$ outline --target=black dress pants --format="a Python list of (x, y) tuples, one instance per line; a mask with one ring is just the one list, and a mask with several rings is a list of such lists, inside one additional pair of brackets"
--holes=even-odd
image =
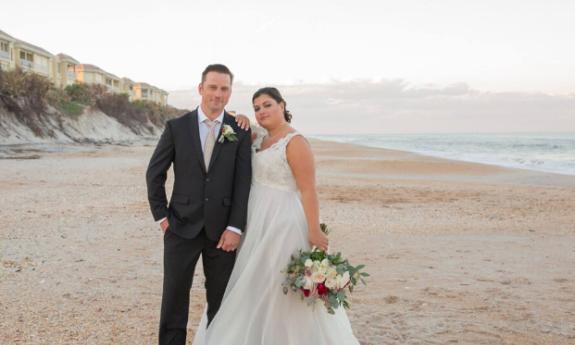
[(208, 306), (207, 314), (209, 323), (213, 319), (219, 308), (235, 262), (236, 252), (226, 252), (220, 249), (216, 249), (217, 243), (208, 239), (203, 230), (195, 239), (187, 239), (170, 232), (169, 227), (164, 236), (164, 275), (159, 334), (159, 345), (185, 345), (186, 341), (190, 297), (190, 293), (196, 264), (201, 254), (205, 278), (206, 297)]

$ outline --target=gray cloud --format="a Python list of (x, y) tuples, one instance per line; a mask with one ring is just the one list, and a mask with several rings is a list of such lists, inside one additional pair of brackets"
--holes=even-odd
[[(441, 87), (434, 85), (413, 86), (403, 80), (383, 80), (378, 82), (357, 81), (277, 86), (288, 102), (288, 107), (294, 115), (294, 126), (308, 134), (435, 132), (512, 132), (575, 131), (575, 94), (567, 95), (551, 95), (540, 93), (505, 93), (483, 92), (472, 89), (465, 82)], [(251, 96), (259, 86), (236, 84), (228, 109), (242, 112), (251, 116)], [(178, 107), (193, 108), (200, 102), (195, 89), (170, 92), (170, 103)]]

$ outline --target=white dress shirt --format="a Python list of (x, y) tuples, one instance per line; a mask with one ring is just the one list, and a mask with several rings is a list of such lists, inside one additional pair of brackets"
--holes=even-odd
[[(202, 151), (204, 151), (205, 144), (209, 129), (208, 125), (204, 121), (208, 119), (208, 118), (203, 111), (199, 105), (197, 109), (198, 115), (198, 124), (200, 139), (201, 141)], [(223, 122), (224, 114), (224, 110), (214, 121), (216, 121), (216, 125), (213, 128), (214, 133), (214, 137), (217, 139), (220, 130)], [(226, 229), (236, 233), (240, 235), (243, 234), (241, 230), (235, 227), (228, 225)], [(157, 222), (160, 223), (167, 218), (164, 218), (160, 220)]]

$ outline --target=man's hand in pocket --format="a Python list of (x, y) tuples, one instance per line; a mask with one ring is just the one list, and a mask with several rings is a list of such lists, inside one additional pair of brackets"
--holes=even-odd
[(161, 229), (164, 233), (168, 230), (169, 224), (169, 223), (167, 218), (163, 220), (160, 224)]

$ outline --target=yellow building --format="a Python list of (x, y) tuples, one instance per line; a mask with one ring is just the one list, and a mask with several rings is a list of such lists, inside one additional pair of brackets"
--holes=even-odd
[(135, 93), (134, 92), (134, 88), (135, 82), (127, 78), (123, 78), (122, 77), (121, 82), (122, 93), (127, 94), (130, 101), (133, 101)]
[(83, 83), (104, 86), (108, 92), (128, 94), (130, 100), (145, 100), (165, 105), (167, 104), (168, 92), (146, 83), (137, 83), (127, 78), (121, 78), (94, 65), (88, 64), (82, 64), (70, 56), (61, 53), (55, 56), (44, 49), (13, 37), (0, 30), (0, 70), (12, 70), (16, 68), (41, 75), (49, 79), (56, 87), (64, 88), (75, 83)]
[(78, 64), (74, 66), (75, 78), (76, 82), (89, 84), (100, 85), (105, 86), (105, 77), (106, 72), (94, 65), (88, 64)]
[(67, 55), (61, 53), (56, 56), (54, 61), (55, 65), (55, 74), (54, 83), (57, 87), (64, 88), (69, 85), (73, 85), (76, 81), (75, 66), (80, 64), (77, 60)]
[(167, 105), (169, 93), (167, 91), (157, 88), (159, 96), (158, 100), (157, 102), (163, 105)]
[(17, 40), (14, 44), (14, 48), (15, 66), (21, 70), (35, 73), (45, 77), (54, 82), (54, 68), (53, 63), (54, 59), (54, 55), (44, 49), (21, 40)]
[(2, 31), (0, 31), (0, 70), (11, 70), (15, 68), (14, 46), (16, 39)]
[(54, 63), (55, 59), (54, 55), (42, 48), (21, 40), (15, 38), (0, 30), (0, 68), (3, 70), (11, 70), (18, 68), (24, 71), (29, 71), (44, 76), (54, 83), (55, 72)]
[(76, 78), (76, 82), (89, 84), (96, 85), (101, 85), (105, 87), (109, 92), (116, 93), (122, 93), (122, 88), (120, 78), (111, 73), (107, 72), (103, 70), (97, 66), (90, 64), (78, 64), (74, 66), (74, 70)]
[(149, 84), (140, 82), (134, 84), (134, 100), (145, 100), (165, 105), (167, 104), (168, 93), (165, 91)]
[(122, 90), (121, 79), (117, 76), (108, 72), (107, 71), (104, 77), (106, 86), (107, 87), (109, 92), (116, 93), (122, 93), (123, 89)]

